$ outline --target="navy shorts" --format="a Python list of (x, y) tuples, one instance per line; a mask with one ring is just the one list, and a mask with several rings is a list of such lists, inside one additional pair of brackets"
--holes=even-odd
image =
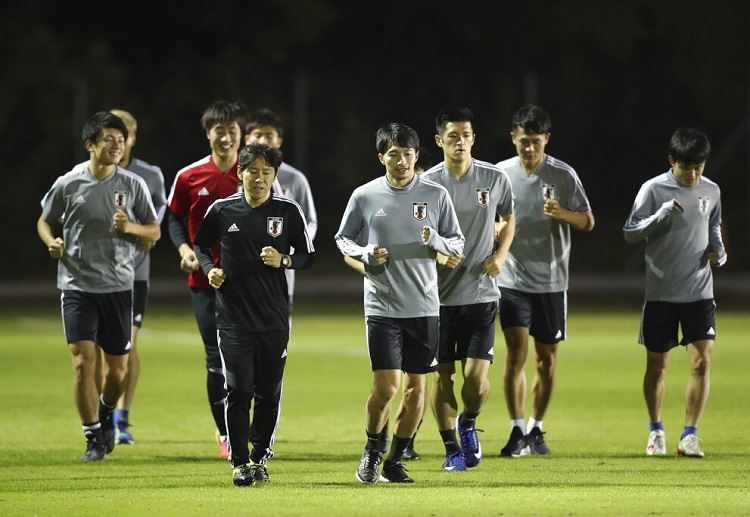
[(64, 332), (68, 343), (73, 343), (81, 341), (93, 341), (103, 349), (108, 355), (124, 355), (130, 352), (131, 345), (132, 309), (132, 290), (110, 293), (91, 293), (74, 290), (63, 290), (61, 298)]
[(499, 312), (501, 328), (505, 329), (509, 327), (525, 327), (529, 329), (529, 334), (541, 343), (552, 344), (565, 340), (566, 336), (567, 292), (563, 291), (547, 293), (530, 293), (508, 288), (501, 288), (501, 297), (499, 303)]
[(149, 281), (135, 281), (133, 289), (133, 326), (140, 328), (142, 325), (143, 318), (147, 304), (149, 289)]
[(493, 363), (494, 357), (495, 321), (497, 309), (497, 302), (491, 302), (467, 305), (453, 306), (440, 306), (439, 355), (438, 359), (440, 363), (450, 363), (468, 358), (475, 358), (487, 360)]
[[(678, 345), (684, 345), (703, 340), (715, 340), (716, 334), (716, 305), (714, 299), (708, 299), (692, 302), (680, 303), (657, 301), (646, 301), (643, 308), (639, 338), (639, 343), (644, 345), (650, 352), (665, 353)], [(678, 342), (678, 325), (682, 332), (682, 339)]]
[(367, 340), (369, 356), (372, 370), (394, 369), (416, 374), (423, 374), (434, 372), (437, 368), (437, 359), (439, 344), (439, 317), (435, 316), (408, 318), (396, 318), (377, 316), (366, 316)]

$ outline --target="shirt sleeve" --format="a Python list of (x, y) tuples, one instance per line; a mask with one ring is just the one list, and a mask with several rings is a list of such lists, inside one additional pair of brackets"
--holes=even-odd
[(210, 270), (216, 267), (214, 263), (211, 249), (220, 237), (218, 230), (217, 219), (218, 216), (215, 209), (210, 209), (206, 214), (197, 232), (194, 246), (194, 250), (197, 258), (203, 271), (207, 275)]
[(636, 198), (630, 214), (624, 226), (623, 231), (625, 241), (631, 244), (639, 242), (646, 239), (655, 231), (659, 228), (668, 225), (672, 216), (680, 212), (679, 206), (674, 199), (665, 202), (657, 208), (656, 203), (652, 191), (649, 187), (644, 185), (639, 192)]

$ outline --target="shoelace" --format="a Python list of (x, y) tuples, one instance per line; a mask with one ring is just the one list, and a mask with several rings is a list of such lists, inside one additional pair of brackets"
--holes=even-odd
[(476, 433), (479, 432), (484, 432), (484, 429), (470, 428), (463, 429), (459, 434), (464, 451), (472, 452), (478, 449), (478, 439)]

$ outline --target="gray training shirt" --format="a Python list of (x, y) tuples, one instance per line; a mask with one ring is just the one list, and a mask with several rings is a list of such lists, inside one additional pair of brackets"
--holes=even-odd
[(64, 255), (58, 262), (58, 272), (57, 287), (62, 290), (77, 290), (95, 293), (117, 292), (131, 290), (134, 282), (134, 254), (138, 239), (114, 229), (113, 216), (118, 208), (127, 214), (129, 220), (142, 224), (148, 224), (157, 220), (157, 215), (150, 198), (149, 191), (143, 179), (136, 175), (119, 167), (103, 181), (97, 180), (86, 167), (78, 167), (58, 178), (42, 200), (42, 215), (51, 224), (61, 220)]
[[(366, 276), (364, 282), (364, 316), (380, 316), (396, 318), (439, 316), (439, 301), (437, 285), (436, 251), (448, 256), (458, 256), (463, 252), (464, 240), (450, 196), (444, 187), (415, 174), (414, 180), (407, 186), (400, 188), (392, 186), (384, 175), (355, 189), (349, 200), (335, 239), (342, 254), (353, 257), (365, 263)], [(378, 266), (373, 254), (375, 245), (389, 251), (388, 262)], [(423, 244), (422, 233), (424, 225), (432, 229), (428, 244)], [(359, 238), (366, 246), (361, 246), (355, 241)]]
[(683, 303), (713, 298), (713, 279), (708, 257), (709, 252), (722, 252), (719, 265), (725, 263), (727, 257), (721, 237), (721, 209), (720, 190), (717, 184), (702, 176), (694, 186), (688, 187), (681, 184), (671, 170), (645, 182), (639, 190), (632, 209), (623, 229), (625, 239), (629, 244), (646, 240), (645, 260), (646, 264), (646, 278), (645, 299), (649, 301), (662, 301)]
[(510, 216), (513, 212), (512, 188), (506, 173), (490, 163), (474, 159), (467, 173), (459, 181), (452, 175), (443, 162), (426, 171), (422, 177), (443, 185), (448, 191), (457, 214), (461, 229), (465, 237), (464, 257), (457, 267), (452, 269), (438, 266), (439, 282), (439, 292), (441, 305), (454, 306), (493, 302), (499, 298), (500, 294), (496, 279), (482, 272), (484, 262), (493, 252), (495, 237), (495, 224), (496, 216), (501, 217)]
[(499, 277), (498, 283), (500, 287), (535, 293), (559, 292), (568, 290), (571, 237), (569, 224), (544, 215), (543, 208), (546, 196), (557, 200), (562, 208), (575, 212), (584, 212), (592, 210), (582, 184), (573, 168), (563, 162), (545, 154), (542, 163), (535, 172), (527, 176), (518, 156), (498, 163), (498, 167), (506, 171), (512, 184), (516, 222), (515, 234), (506, 262)]

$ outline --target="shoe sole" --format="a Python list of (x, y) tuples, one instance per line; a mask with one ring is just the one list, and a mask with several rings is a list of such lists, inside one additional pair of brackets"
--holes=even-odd
[(509, 454), (501, 451), (501, 457), (511, 457), (516, 458), (524, 456), (529, 455), (531, 454), (530, 449), (527, 445), (517, 454)]
[(364, 484), (376, 484), (378, 480), (377, 476), (374, 481), (371, 482), (369, 481), (364, 480), (360, 477), (359, 472), (355, 472), (356, 479), (361, 483)]
[(677, 452), (679, 456), (687, 457), (692, 458), (696, 458), (700, 459), (704, 458), (704, 454), (691, 454), (686, 452), (679, 449), (678, 448)]

